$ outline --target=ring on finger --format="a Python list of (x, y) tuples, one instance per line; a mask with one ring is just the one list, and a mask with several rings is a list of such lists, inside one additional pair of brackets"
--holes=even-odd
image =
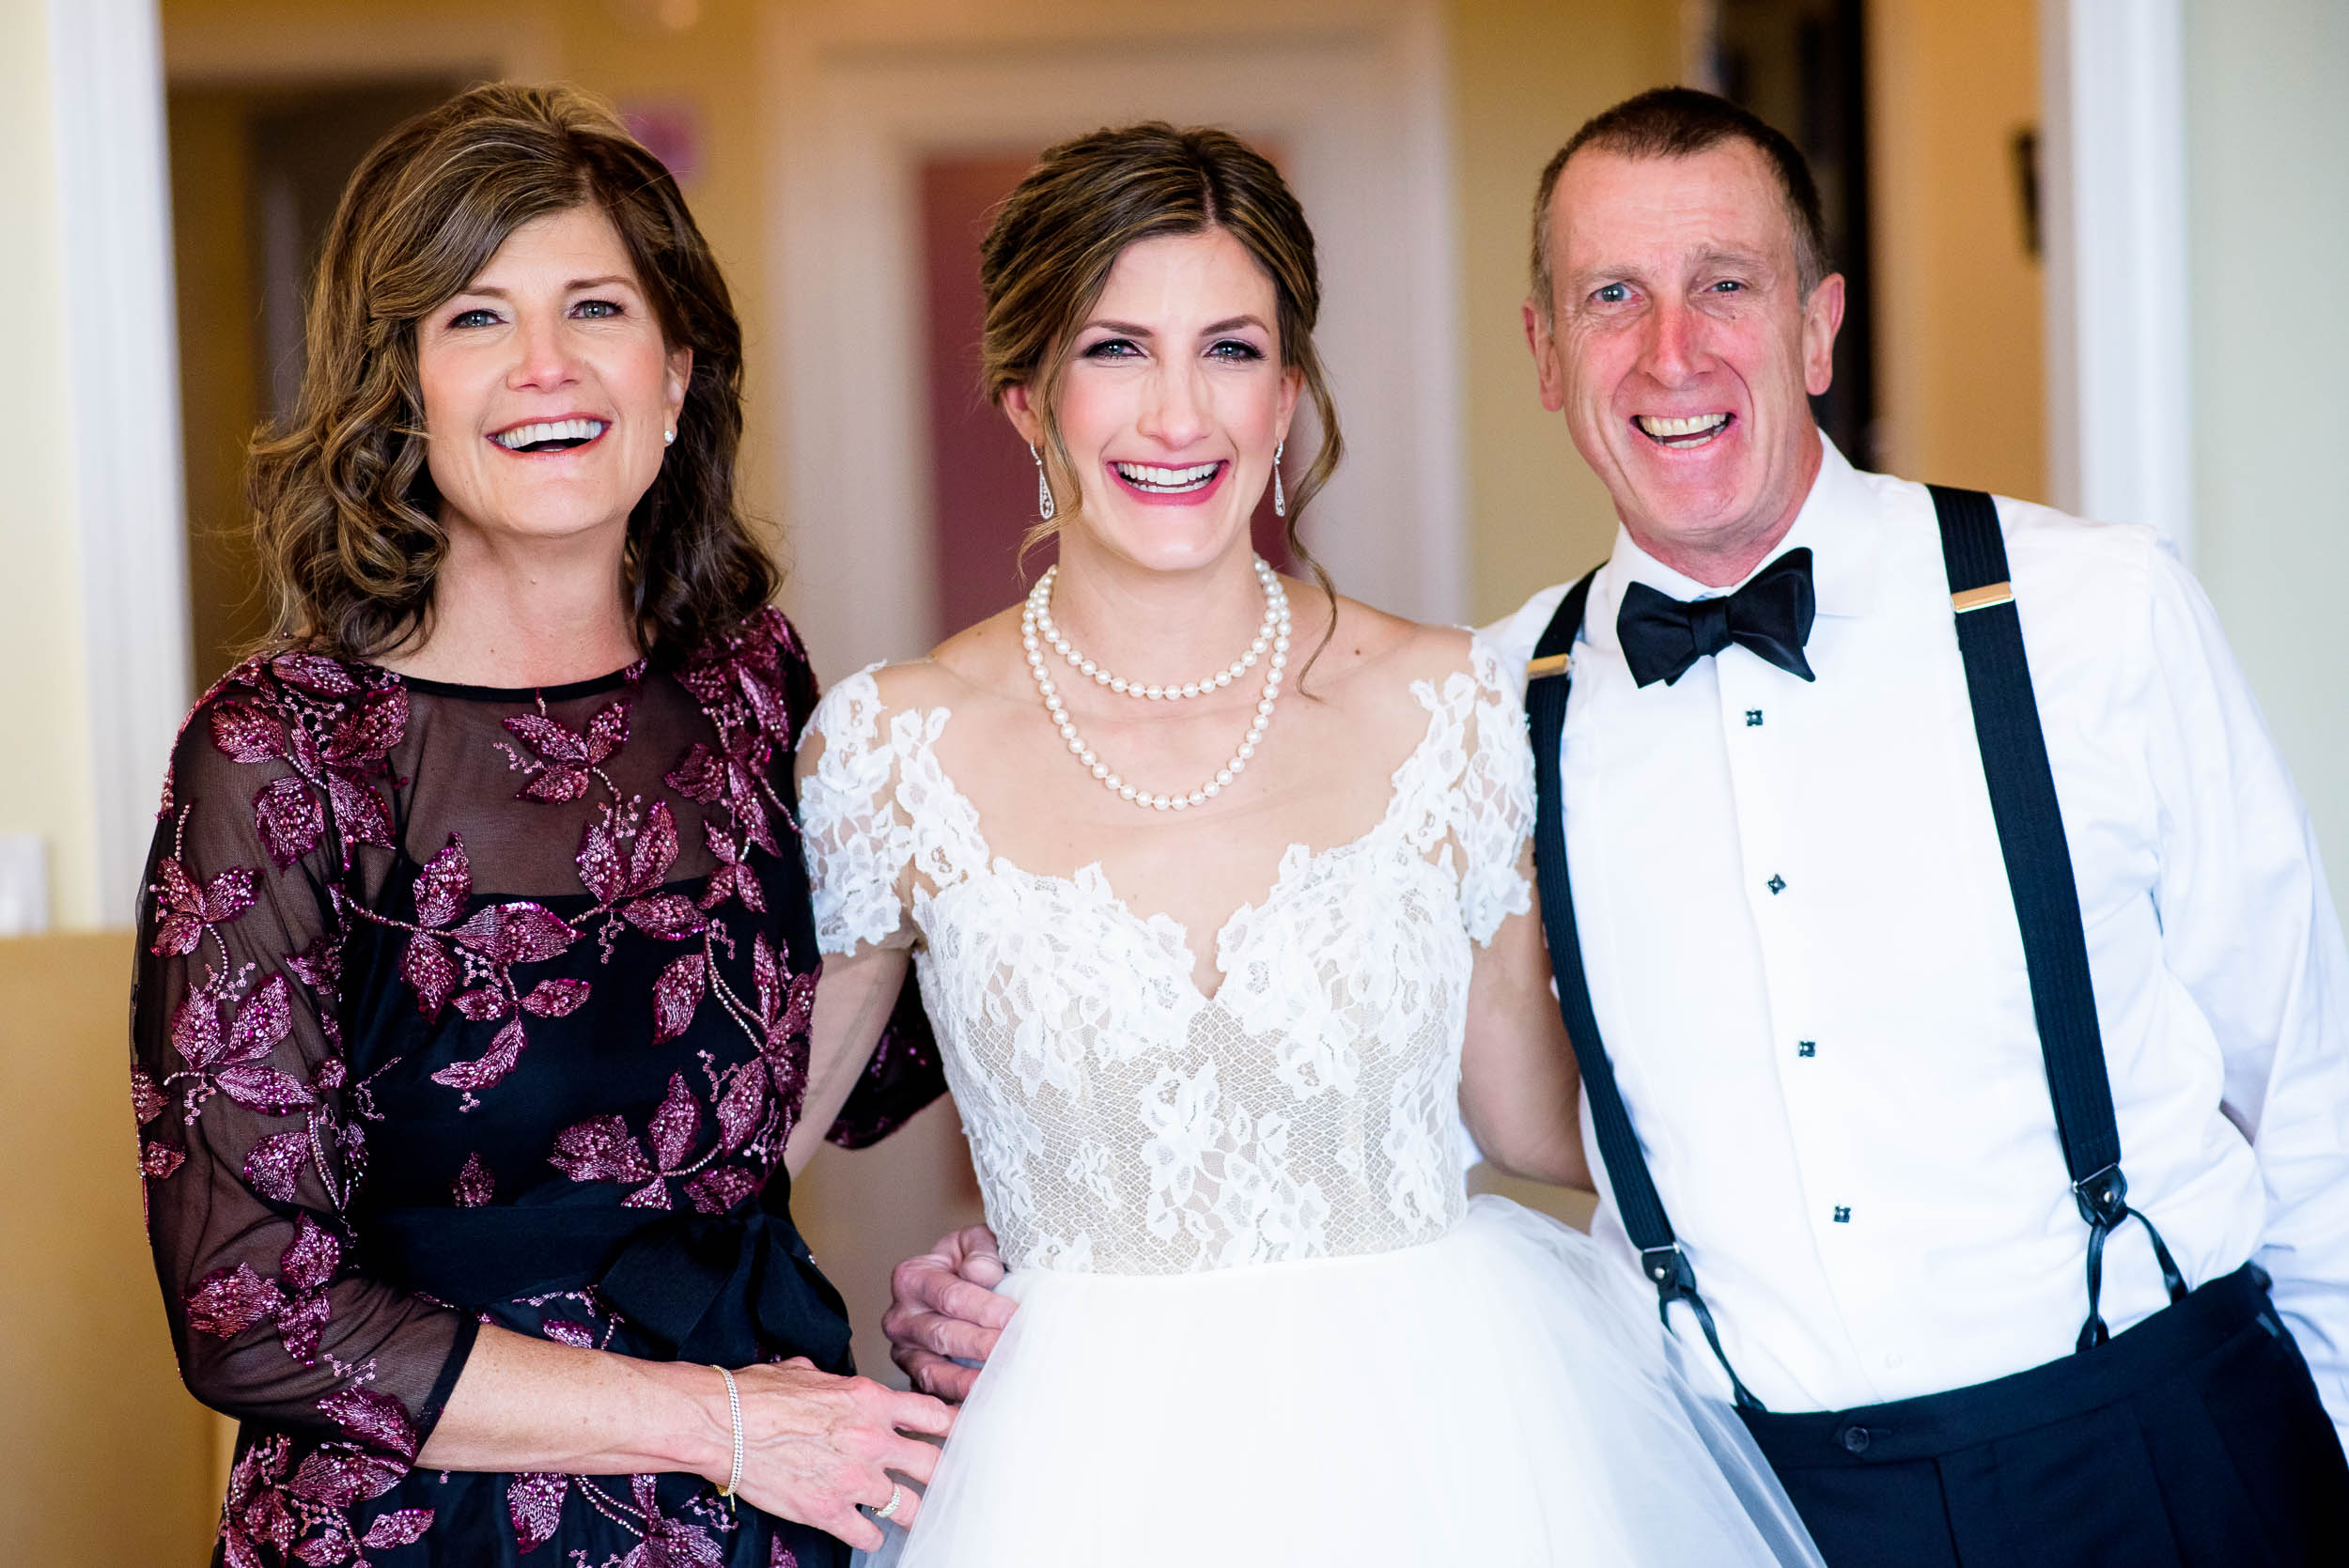
[(892, 1491), (886, 1503), (877, 1508), (866, 1505), (871, 1517), (878, 1522), (891, 1520), (898, 1512), (904, 1498), (904, 1490), (901, 1484), (893, 1483)]

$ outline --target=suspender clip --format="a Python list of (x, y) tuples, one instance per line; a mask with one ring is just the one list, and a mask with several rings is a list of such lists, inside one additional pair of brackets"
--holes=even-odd
[(1672, 1326), (1670, 1308), (1675, 1302), (1685, 1302), (1693, 1312), (1708, 1344), (1728, 1377), (1735, 1405), (1759, 1412), (1766, 1409), (1741, 1382), (1726, 1357), (1714, 1318), (1696, 1287), (1694, 1269), (1676, 1241), (1641, 1250), (1642, 1268), (1658, 1291), (1659, 1318), (1669, 1331)]
[(1695, 1278), (1692, 1266), (1677, 1243), (1645, 1249), (1641, 1253), (1643, 1270), (1657, 1286), (1660, 1300), (1667, 1305), (1673, 1300), (1692, 1297), (1695, 1294)]
[(2093, 1228), (2107, 1230), (2116, 1228), (2131, 1212), (2126, 1203), (2127, 1184), (2117, 1161), (2073, 1184), (2076, 1200), (2085, 1220)]

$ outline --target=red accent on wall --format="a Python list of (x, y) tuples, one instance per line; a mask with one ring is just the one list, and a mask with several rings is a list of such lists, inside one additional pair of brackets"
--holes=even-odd
[[(922, 167), (920, 192), (928, 357), (927, 392), (935, 540), (938, 626), (947, 635), (1017, 601), (1026, 587), (1016, 560), (1019, 538), (1035, 520), (1035, 475), (1028, 452), (1003, 414), (986, 401), (978, 384), (984, 304), (978, 280), (978, 248), (993, 208), (1034, 164), (1030, 153), (931, 159)], [(1054, 556), (1049, 544), (1030, 556), (1031, 570), (1040, 571)]]
[[(1036, 519), (1035, 469), (1006, 417), (986, 401), (978, 384), (984, 304), (977, 275), (979, 246), (994, 207), (1033, 166), (1033, 154), (992, 154), (931, 158), (921, 168), (920, 207), (927, 355), (926, 393), (930, 440), (938, 625), (948, 635), (1014, 603), (1057, 553), (1050, 542), (1029, 553), (1024, 574), (1018, 560), (1019, 540)], [(1291, 567), (1281, 521), (1272, 515), (1268, 492), (1251, 522), (1257, 552), (1284, 571)], [(1300, 474), (1311, 455), (1302, 451), (1285, 464), (1290, 480)]]

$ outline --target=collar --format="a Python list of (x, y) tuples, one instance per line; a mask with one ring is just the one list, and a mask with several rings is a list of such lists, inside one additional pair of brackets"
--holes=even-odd
[[(1790, 551), (1808, 546), (1813, 552), (1813, 581), (1818, 614), (1845, 617), (1863, 615), (1875, 600), (1882, 526), (1875, 499), (1862, 476), (1822, 430), (1822, 461), (1812, 488), (1787, 534), (1747, 580)], [(1743, 582), (1725, 588), (1701, 583), (1655, 559), (1619, 524), (1613, 551), (1594, 587), (1592, 607), (1586, 615), (1588, 632), (1603, 638), (1605, 646), (1615, 647), (1614, 620), (1626, 587), (1636, 581), (1683, 601), (1726, 595), (1744, 585)]]

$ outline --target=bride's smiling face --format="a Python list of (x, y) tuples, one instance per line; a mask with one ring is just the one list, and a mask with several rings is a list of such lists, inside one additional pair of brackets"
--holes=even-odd
[[(1270, 478), (1275, 450), (1287, 432), (1301, 383), (1300, 374), (1281, 365), (1275, 287), (1269, 276), (1227, 230), (1215, 228), (1136, 241), (1119, 255), (1099, 298), (1075, 334), (1055, 397), (1056, 418), (1082, 495), (1069, 532), (1146, 569), (1176, 571), (1203, 568), (1249, 545), (1251, 514)], [(1023, 439), (1041, 448), (1043, 431), (1023, 387), (1005, 395), (1005, 406)]]

